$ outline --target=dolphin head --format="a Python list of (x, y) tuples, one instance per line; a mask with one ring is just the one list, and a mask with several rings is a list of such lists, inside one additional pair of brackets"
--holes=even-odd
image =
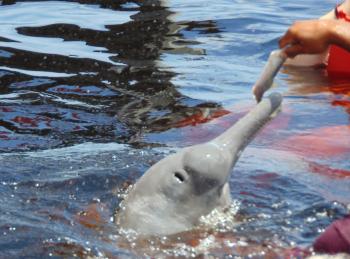
[(221, 148), (213, 143), (208, 143), (185, 148), (180, 152), (169, 156), (152, 166), (138, 181), (127, 196), (122, 205), (117, 220), (122, 227), (134, 229), (143, 234), (148, 235), (152, 235), (156, 234), (165, 235), (171, 234), (187, 230), (193, 227), (202, 215), (207, 215), (216, 207), (223, 207), (229, 204), (230, 199), (227, 181), (231, 168), (230, 164), (231, 160)]
[(201, 216), (207, 215), (215, 208), (228, 206), (230, 202), (230, 194), (228, 182), (231, 172), (242, 151), (252, 137), (269, 119), (271, 115), (279, 106), (282, 99), (279, 94), (274, 94), (260, 103), (242, 119), (218, 137), (209, 142), (184, 148), (177, 153), (168, 156), (152, 166), (134, 185), (123, 202), (116, 218), (117, 223), (122, 227), (136, 230), (139, 234), (150, 235), (167, 235), (189, 230), (197, 224)]

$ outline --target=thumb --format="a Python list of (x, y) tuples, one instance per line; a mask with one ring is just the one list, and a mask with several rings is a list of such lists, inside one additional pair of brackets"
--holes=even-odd
[(294, 40), (293, 36), (290, 31), (291, 30), (288, 30), (285, 35), (283, 35), (279, 41), (279, 47), (282, 48), (286, 47), (286, 46), (291, 44)]
[(303, 46), (299, 44), (294, 44), (292, 45), (291, 45), (285, 48), (284, 51), (289, 58), (293, 58), (298, 55), (304, 53), (303, 50)]

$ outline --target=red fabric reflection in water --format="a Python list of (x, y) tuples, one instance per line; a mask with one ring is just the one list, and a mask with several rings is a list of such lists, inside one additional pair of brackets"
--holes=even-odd
[(335, 168), (329, 165), (317, 163), (312, 161), (314, 159), (323, 159), (326, 163), (332, 159), (343, 158), (348, 158), (350, 154), (350, 126), (346, 125), (341, 125), (337, 126), (334, 126), (315, 129), (311, 133), (292, 136), (277, 144), (284, 149), (292, 152), (303, 157), (307, 163), (310, 172), (329, 177), (336, 178), (345, 178), (350, 177), (350, 171), (345, 169)]
[(326, 165), (322, 165), (317, 163), (309, 162), (309, 168), (311, 171), (311, 172), (334, 178), (346, 178), (350, 177), (350, 170), (340, 169), (333, 168)]
[(281, 142), (279, 145), (288, 150), (308, 158), (337, 157), (345, 155), (350, 153), (350, 126), (346, 125), (340, 125), (338, 126), (333, 126), (316, 129), (314, 129), (312, 133), (307, 134), (303, 134), (292, 136)]
[(98, 204), (94, 203), (95, 204), (90, 204), (85, 210), (76, 215), (76, 221), (80, 223), (82, 225), (88, 228), (95, 229), (97, 230), (102, 227), (108, 223), (108, 219), (110, 212), (110, 211), (106, 206), (106, 205), (99, 203)]
[(10, 139), (8, 135), (10, 134), (8, 132), (4, 132), (0, 131), (0, 139), (5, 140), (9, 140)]
[[(38, 128), (42, 128), (42, 126), (49, 127), (50, 129), (51, 125), (51, 118), (50, 118), (43, 116), (36, 116), (33, 118), (28, 117), (24, 116), (17, 116), (10, 120), (12, 121), (20, 125), (20, 126), (27, 127)], [(38, 126), (40, 125), (41, 127)]]
[(0, 111), (3, 112), (12, 112), (13, 110), (11, 108), (7, 107), (0, 107)]
[[(253, 108), (255, 107), (255, 103), (251, 103), (247, 104), (239, 104), (229, 108), (229, 109), (218, 110), (209, 112), (203, 112), (199, 114), (196, 114), (177, 123), (177, 127), (183, 127), (181, 130), (181, 135), (186, 143), (196, 144), (206, 142), (218, 136), (233, 125)], [(279, 114), (264, 126), (254, 139), (261, 140), (275, 139), (276, 129), (283, 129), (288, 127), (291, 113), (289, 108), (285, 107), (283, 112)], [(196, 126), (194, 127), (185, 127), (187, 126)]]
[(338, 77), (340, 78), (333, 79), (331, 78), (332, 85), (328, 87), (328, 90), (333, 93), (339, 96), (330, 103), (334, 106), (340, 106), (345, 108), (348, 113), (350, 113), (350, 98), (349, 100), (350, 94), (350, 78), (346, 79), (342, 79), (342, 77)]
[(22, 125), (27, 125), (33, 127), (37, 127), (38, 125), (36, 120), (28, 117), (20, 116), (16, 116), (16, 117), (12, 119), (12, 121)]
[(256, 186), (259, 187), (267, 189), (268, 188), (272, 186), (273, 181), (279, 177), (279, 175), (275, 173), (264, 173), (252, 177), (256, 182)]
[(195, 126), (198, 124), (200, 124), (208, 122), (216, 118), (218, 118), (228, 114), (232, 112), (225, 110), (220, 110), (210, 111), (210, 109), (203, 109), (205, 110), (200, 110), (198, 111), (194, 114), (176, 123), (175, 127)]
[(346, 79), (339, 78), (337, 79), (331, 79), (331, 83), (332, 83), (328, 88), (329, 91), (335, 94), (341, 95), (350, 96), (350, 78), (345, 80)]

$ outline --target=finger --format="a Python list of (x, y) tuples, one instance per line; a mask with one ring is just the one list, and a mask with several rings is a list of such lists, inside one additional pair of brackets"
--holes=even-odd
[(291, 45), (292, 46), (286, 48), (285, 51), (286, 55), (290, 58), (294, 58), (296, 56), (300, 54), (303, 54), (304, 53), (303, 48), (303, 46), (299, 44), (295, 44)]
[(294, 43), (294, 38), (291, 32), (290, 31), (289, 29), (284, 36), (279, 40), (279, 47), (282, 48), (283, 48), (288, 45), (292, 43), (293, 41)]

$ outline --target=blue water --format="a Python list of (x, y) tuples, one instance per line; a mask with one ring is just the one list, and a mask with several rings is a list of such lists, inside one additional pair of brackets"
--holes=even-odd
[(238, 210), (235, 215), (235, 224), (209, 230), (200, 229), (174, 238), (139, 240), (113, 225), (113, 216), (127, 186), (135, 182), (151, 164), (181, 147), (202, 142), (218, 135), (254, 106), (251, 88), (262, 69), (270, 52), (277, 48), (278, 39), (294, 20), (316, 18), (333, 8), (335, 1), (242, 1), (238, 0), (196, 1), (87, 1), (30, 1), (2, 0), (0, 7), (0, 190), (0, 258), (90, 257), (117, 258), (184, 256), (188, 257), (240, 255), (244, 256), (285, 255), (294, 249), (308, 251), (316, 237), (333, 221), (347, 214), (350, 206), (350, 130), (349, 126), (350, 104), (350, 80), (334, 81), (322, 69), (300, 68), (285, 68), (277, 76), (274, 90), (284, 94), (283, 111), (250, 143), (233, 172), (230, 180), (231, 192)]

